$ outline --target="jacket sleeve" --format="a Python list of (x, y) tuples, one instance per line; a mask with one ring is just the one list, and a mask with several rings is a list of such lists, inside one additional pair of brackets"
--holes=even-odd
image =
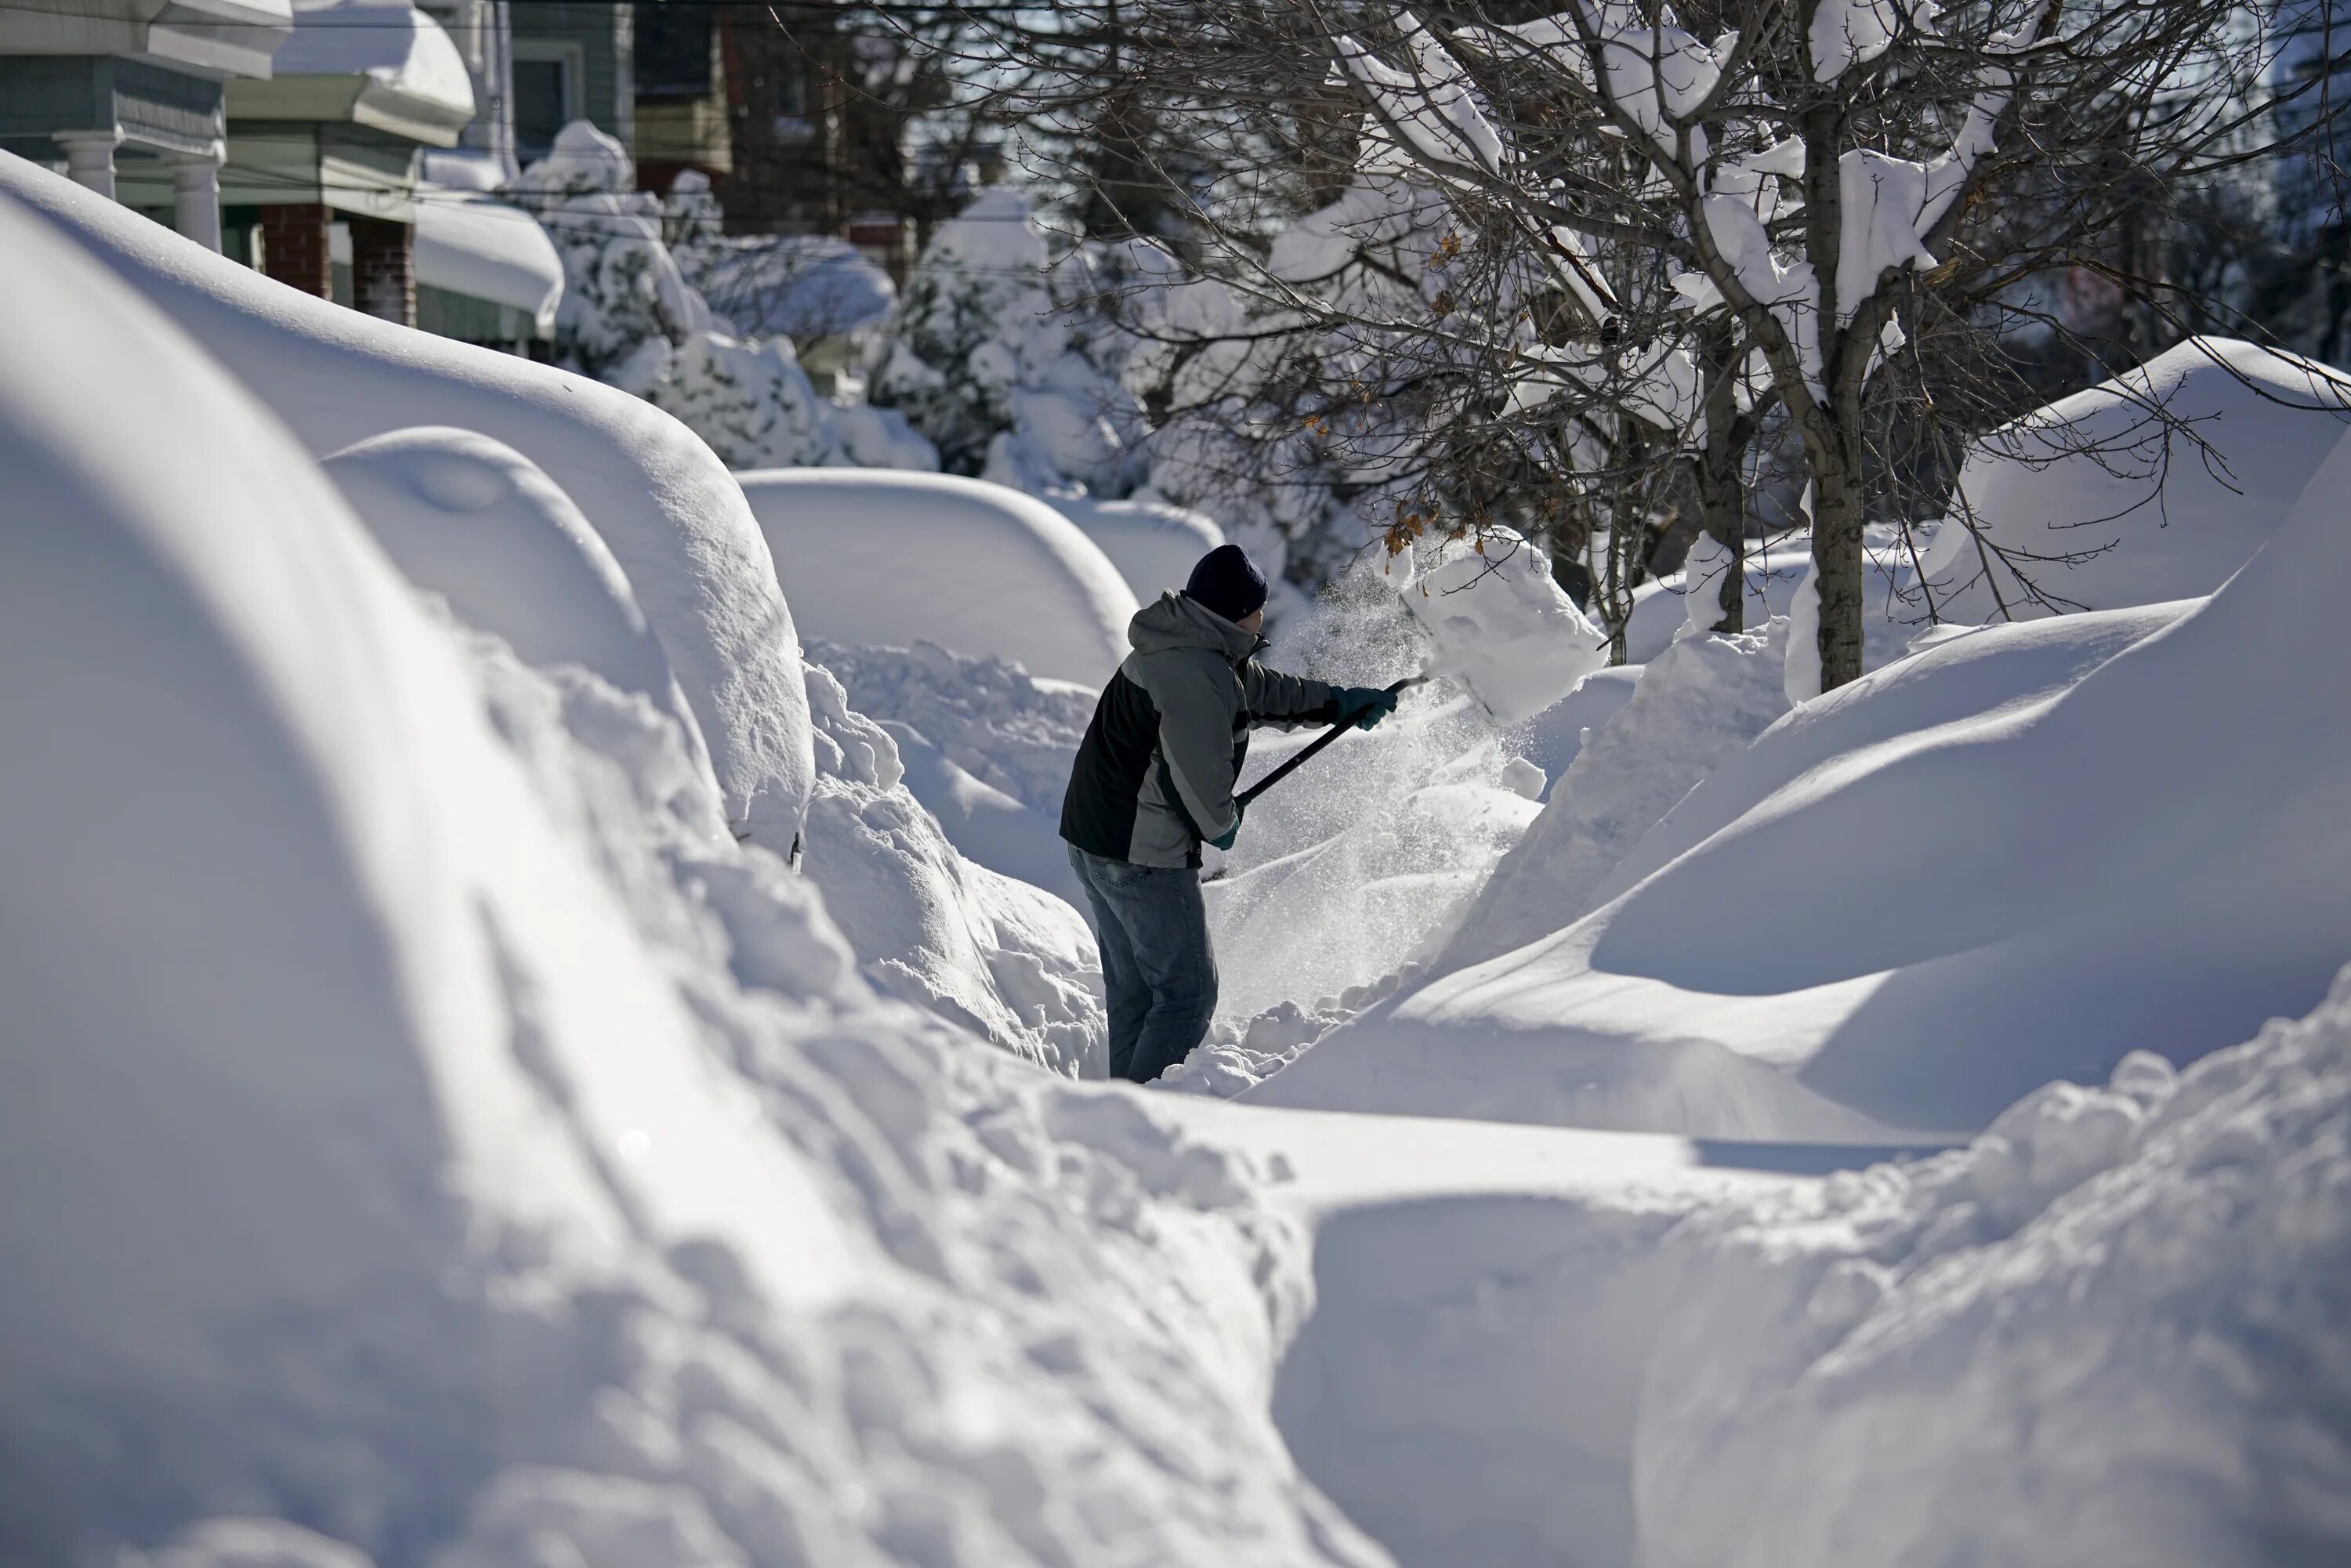
[(1162, 669), (1151, 693), (1160, 711), (1159, 750), (1169, 769), (1180, 803), (1204, 838), (1215, 839), (1234, 826), (1239, 817), (1232, 797), (1236, 781), (1233, 755), (1237, 695), (1231, 674), (1220, 662), (1184, 660)]
[(1338, 721), (1336, 688), (1323, 683), (1271, 670), (1251, 658), (1244, 663), (1239, 670), (1244, 707), (1251, 722), (1292, 725), (1310, 723), (1331, 724)]

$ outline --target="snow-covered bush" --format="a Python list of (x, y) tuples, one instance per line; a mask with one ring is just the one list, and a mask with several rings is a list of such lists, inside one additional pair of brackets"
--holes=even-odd
[(1027, 197), (1010, 187), (993, 187), (935, 232), (908, 281), (888, 338), (876, 349), (869, 392), (875, 404), (899, 410), (938, 450), (946, 471), (988, 477), (1035, 495), (1075, 487), (1122, 496), (1140, 476), (1141, 416), (1117, 378), (1111, 337), (1056, 303), (1051, 256)]
[(707, 309), (680, 273), (664, 238), (664, 215), (659, 197), (633, 190), (633, 163), (619, 141), (582, 120), (559, 131), (549, 154), (523, 171), (510, 185), (511, 194), (540, 217), (564, 262), (566, 288), (557, 314), (555, 348), (559, 362), (598, 379), (633, 379), (623, 368), (654, 343), (674, 343), (712, 326)]
[(759, 265), (761, 242), (739, 246), (718, 235), (721, 213), (703, 177), (682, 175), (667, 199), (633, 190), (633, 165), (618, 141), (581, 120), (560, 131), (549, 155), (524, 171), (510, 189), (540, 217), (563, 256), (568, 286), (557, 319), (556, 349), (561, 363), (653, 402), (696, 432), (730, 468), (841, 465), (935, 469), (937, 455), (898, 415), (885, 409), (842, 408), (819, 394), (800, 366), (789, 329), (773, 329), (765, 340), (730, 337), (679, 264), (738, 291), (738, 304), (758, 305), (776, 286)]

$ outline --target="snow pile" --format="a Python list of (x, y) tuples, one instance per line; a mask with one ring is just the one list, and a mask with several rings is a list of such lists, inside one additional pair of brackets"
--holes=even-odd
[(1221, 528), (1204, 513), (1145, 497), (1109, 501), (1085, 497), (1054, 497), (1051, 503), (1111, 559), (1139, 602), (1151, 602), (1168, 589), (1183, 589), (1199, 558), (1227, 542)]
[(665, 415), (624, 393), (504, 354), (434, 339), (293, 291), (12, 155), (0, 153), (0, 189), (55, 222), (244, 381), (315, 456), (401, 428), (455, 424), (501, 442), (529, 459), (574, 500), (622, 570), (692, 707), (724, 790), (727, 818), (779, 853), (797, 837), (814, 768), (792, 619), (777, 587), (773, 564), (737, 484), (707, 449)]
[(813, 638), (852, 645), (908, 646), (926, 638), (962, 653), (1015, 660), (1036, 675), (1100, 685), (1127, 653), (1126, 626), (1139, 606), (1113, 565), (1077, 528), (1045, 503), (994, 484), (951, 476), (825, 469), (760, 471), (738, 476), (805, 632)]
[[(1807, 1563), (1834, 1568), (1911, 1561), (2175, 1564), (2340, 1562), (2351, 1548), (2351, 1394), (2339, 1351), (2351, 1293), (2351, 970), (2315, 1011), (2177, 1074), (2161, 1054), (2133, 1050), (2102, 1087), (2053, 1082), (2004, 1111), (1971, 1145), (1925, 1162), (1835, 1177), (1810, 1199), (1781, 1198), (1691, 1220), (1667, 1242), (1686, 1263), (1649, 1362), (1634, 1469), (1643, 1563), (1663, 1568)], [(2196, 1051), (2158, 1030), (2138, 1040), (2171, 1055)]]
[(1430, 640), (1430, 673), (1452, 677), (1467, 686), (1500, 723), (1521, 723), (1556, 703), (1583, 677), (1607, 664), (1606, 640), (1556, 582), (1541, 552), (1506, 528), (1495, 528), (1488, 538), (1416, 544), (1383, 563), (1384, 573)]
[(1067, 684), (1034, 680), (1020, 667), (998, 659), (963, 656), (918, 638), (910, 648), (854, 647), (811, 642), (806, 656), (838, 677), (856, 712), (917, 730), (943, 757), (981, 783), (1058, 821), (1062, 797), (1096, 698), (1092, 691)]
[(2351, 420), (2351, 381), (2313, 361), (2233, 340), (2198, 338), (2178, 346), (2119, 377), (2057, 402), (1988, 436), (1964, 465), (1952, 510), (1921, 552), (1920, 571), (1941, 619), (1969, 623), (2148, 604), (2211, 592), (2273, 536)]
[(431, 427), (387, 433), (328, 456), (322, 465), (408, 580), (444, 598), (461, 621), (496, 633), (534, 664), (578, 664), (618, 689), (637, 694), (678, 722), (703, 774), (709, 774), (700, 732), (620, 565), (567, 494), (530, 460), (497, 441), (462, 430)]
[(1107, 1051), (1098, 956), (1086, 924), (1071, 904), (1030, 884), (964, 860), (904, 782), (897, 746), (879, 725), (849, 708), (838, 682), (822, 668), (807, 674), (818, 741), (819, 779), (811, 804), (803, 871), (817, 886), (877, 987), (940, 1015), (1043, 1067), (1071, 1076), (1104, 1076)]
[(854, 710), (876, 717), (897, 748), (906, 787), (929, 812), (958, 852), (977, 864), (1054, 894), (1081, 912), (1087, 906), (1058, 831), (1061, 799), (1095, 699), (1088, 688), (1058, 683), (1038, 684), (1020, 668), (999, 660), (964, 658), (926, 642), (908, 649), (812, 644), (808, 656), (841, 679)]
[(1722, 761), (1744, 748), (1789, 709), (1782, 677), (1788, 622), (1775, 620), (1765, 632), (1727, 636), (1704, 632), (1678, 640), (1645, 667), (1626, 703), (1582, 745), (1567, 772), (1554, 783), (1542, 812), (1496, 868), (1431, 971), (1441, 975), (1491, 958), (1571, 924), (1603, 902), (1613, 873), (1643, 836)]
[[(1272, 1361), (1307, 1304), (1297, 1228), (1258, 1207), (1245, 1166), (1178, 1133), (1134, 1094), (1056, 1082), (867, 989), (807, 880), (653, 802), (701, 790), (674, 716), (578, 664), (531, 664), (497, 637), (428, 615), (319, 472), (246, 390), (105, 267), (8, 206), (0, 362), (37, 372), (0, 380), (0, 446), (13, 481), (0, 549), (0, 810), (43, 831), (0, 837), (0, 988), (10, 999), (0, 1185), (41, 1201), (0, 1206), (0, 1555), (21, 1561), (111, 1561), (130, 1548), (171, 1563), (490, 1564), (501, 1563), (1380, 1562), (1290, 1465), (1265, 1413)], [(827, 800), (880, 800), (883, 747), (829, 706)], [(262, 297), (296, 323), (308, 307), (280, 289)], [(122, 428), (143, 432), (140, 463), (119, 460)]]
[[(1737, 1122), (1756, 1135), (1804, 1136), (1782, 1104), (1750, 1101), (1757, 1073), (1886, 1126), (1970, 1129), (2050, 1076), (2104, 1077), (2129, 1040), (2158, 1039), (2182, 1061), (2246, 1035), (2267, 1016), (2309, 1007), (2334, 971), (2351, 917), (2351, 852), (2331, 824), (2351, 768), (2351, 737), (2308, 718), (2351, 703), (2351, 670), (2311, 632), (2330, 625), (2329, 590), (2351, 567), (2339, 497), (2351, 489), (2351, 444), (2323, 465), (2271, 541), (2210, 601), (2076, 615), (1952, 636), (1793, 713), (1714, 771), (1625, 856), (1591, 915), (1521, 948), (1451, 975), (1333, 1033), (1268, 1088), (1297, 1103), (1571, 1120), (1630, 1113), (1581, 1092), (1558, 1093), (1563, 1052), (1639, 1080), (1666, 1057), (1709, 1060), (1681, 1119), (1646, 1124), (1698, 1132)], [(1743, 899), (1770, 913), (1767, 925), (1725, 915)]]

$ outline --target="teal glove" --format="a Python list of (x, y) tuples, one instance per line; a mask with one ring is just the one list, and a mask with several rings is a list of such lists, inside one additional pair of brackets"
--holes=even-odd
[(1234, 802), (1236, 816), (1235, 823), (1220, 836), (1209, 841), (1216, 847), (1222, 851), (1230, 851), (1234, 844), (1245, 810), (1245, 803), (1236, 798)]
[(1336, 698), (1340, 724), (1353, 723), (1360, 729), (1368, 731), (1397, 708), (1398, 694), (1379, 688), (1348, 687), (1337, 692)]

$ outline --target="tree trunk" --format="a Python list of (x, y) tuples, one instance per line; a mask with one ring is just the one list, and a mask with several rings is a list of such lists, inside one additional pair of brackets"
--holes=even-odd
[(1819, 600), (1818, 647), (1823, 693), (1857, 680), (1863, 672), (1864, 586), (1864, 497), (1858, 474), (1843, 461), (1819, 462), (1813, 462), (1812, 550)]
[(1709, 450), (1702, 456), (1699, 467), (1699, 497), (1705, 532), (1729, 552), (1729, 563), (1719, 588), (1719, 618), (1711, 629), (1719, 633), (1737, 633), (1744, 631), (1744, 492), (1735, 458), (1728, 465), (1719, 464), (1709, 440)]

